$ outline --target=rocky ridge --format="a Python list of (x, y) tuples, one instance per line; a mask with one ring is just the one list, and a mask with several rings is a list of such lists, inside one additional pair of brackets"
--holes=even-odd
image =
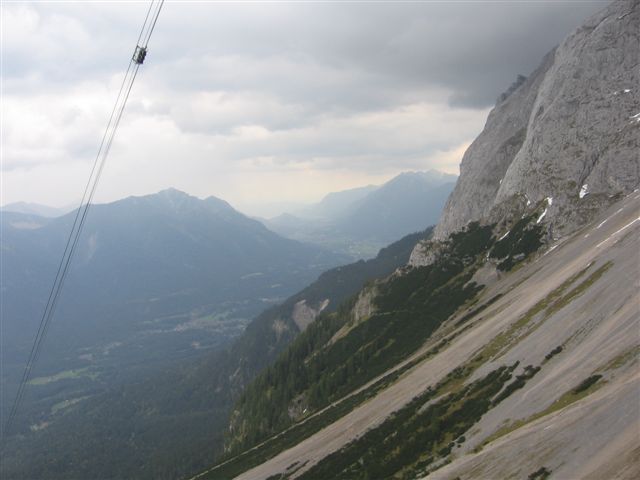
[[(539, 67), (510, 94), (501, 96), (489, 116), (483, 131), (466, 152), (462, 160), (460, 178), (445, 207), (441, 220), (434, 233), (434, 239), (442, 240), (472, 221), (494, 222), (515, 218), (551, 198), (544, 220), (555, 237), (569, 234), (615, 200), (637, 188), (640, 175), (639, 137), (640, 130), (640, 1), (616, 1), (589, 19), (546, 56)], [(423, 244), (416, 248), (411, 260), (412, 265), (429, 264), (428, 248)]]

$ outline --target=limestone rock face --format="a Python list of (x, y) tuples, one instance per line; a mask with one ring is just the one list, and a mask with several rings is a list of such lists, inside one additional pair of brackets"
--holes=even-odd
[[(556, 236), (570, 233), (611, 202), (616, 196), (636, 189), (640, 181), (640, 0), (616, 1), (588, 20), (545, 57), (538, 69), (512, 91), (501, 96), (488, 118), (484, 130), (468, 149), (462, 160), (460, 178), (446, 205), (433, 238), (440, 240), (474, 220), (498, 221), (514, 209), (532, 208), (547, 198), (553, 199), (544, 220)], [(411, 263), (423, 263), (418, 245)]]
[(553, 61), (554, 55), (553, 51), (545, 57), (541, 66), (524, 82), (489, 114), (484, 130), (465, 152), (460, 168), (461, 173), (455, 188), (448, 200), (433, 238), (443, 239), (450, 233), (464, 227), (468, 222), (482, 218), (489, 214), (495, 200), (503, 178), (523, 144), (527, 133), (527, 128), (540, 84)]
[(305, 330), (330, 303), (330, 299), (324, 299), (314, 306), (307, 304), (306, 298), (296, 303), (293, 308), (292, 317), (301, 332)]

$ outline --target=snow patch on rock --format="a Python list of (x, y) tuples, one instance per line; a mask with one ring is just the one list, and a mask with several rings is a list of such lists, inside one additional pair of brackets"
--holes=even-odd
[(579, 198), (581, 199), (585, 197), (585, 196), (589, 194), (588, 188), (588, 184), (584, 184), (581, 188), (579, 194)]

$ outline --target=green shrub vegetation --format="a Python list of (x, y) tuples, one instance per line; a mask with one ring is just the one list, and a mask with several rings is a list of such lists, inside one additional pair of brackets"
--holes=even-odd
[(529, 379), (533, 377), (542, 367), (534, 367), (530, 365), (525, 368), (524, 372), (520, 375), (516, 376), (516, 379), (511, 383), (506, 386), (503, 391), (502, 390), (491, 403), (495, 406), (503, 400), (511, 395), (515, 391), (523, 387)]
[(556, 355), (562, 352), (563, 348), (563, 346), (559, 345), (561, 346), (558, 346), (552, 350), (546, 355), (545, 356), (545, 360), (548, 361)]
[(357, 479), (414, 478), (424, 473), (433, 463), (445, 459), (455, 447), (454, 438), (463, 439), (462, 435), (471, 428), (492, 405), (491, 399), (511, 377), (511, 373), (516, 365), (496, 369), (477, 381), (457, 388), (449, 394), (441, 395), (450, 379), (445, 379), (441, 384), (417, 397), (383, 423), (338, 451), (328, 456), (300, 477), (307, 480), (322, 479)]
[(502, 271), (509, 271), (520, 261), (526, 258), (531, 254), (538, 250), (542, 245), (542, 237), (544, 230), (543, 226), (532, 224), (535, 215), (530, 215), (521, 219), (512, 227), (507, 236), (495, 243), (489, 254), (489, 258), (499, 259), (503, 259), (496, 267)]
[(534, 421), (564, 408), (587, 396), (597, 390), (602, 384), (597, 382), (603, 377), (600, 375), (594, 374), (585, 379), (578, 385), (561, 396), (545, 409), (525, 419), (517, 420), (509, 424), (502, 427), (485, 439), (483, 443), (477, 450), (481, 450), (483, 446)]
[(584, 380), (576, 387), (572, 391), (573, 395), (577, 395), (587, 390), (602, 378), (602, 375), (598, 374), (595, 374), (590, 376)]
[(549, 470), (545, 467), (542, 467), (536, 471), (532, 473), (528, 476), (528, 480), (545, 480), (551, 475), (551, 471)]

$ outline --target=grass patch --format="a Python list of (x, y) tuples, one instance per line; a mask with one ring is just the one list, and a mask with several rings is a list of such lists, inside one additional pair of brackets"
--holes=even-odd
[(55, 414), (80, 402), (91, 397), (88, 395), (84, 396), (67, 400), (64, 400), (55, 404), (51, 408), (51, 414), (55, 415)]
[(578, 385), (564, 394), (545, 409), (525, 419), (515, 421), (501, 428), (485, 439), (483, 443), (475, 451), (480, 451), (486, 445), (538, 419), (563, 409), (594, 392), (603, 385), (598, 383), (601, 377), (600, 375), (592, 375), (583, 381)]
[(615, 357), (598, 371), (605, 372), (615, 370), (623, 366), (632, 361), (637, 361), (640, 354), (640, 346), (636, 345), (628, 349)]
[(488, 307), (494, 303), (504, 295), (501, 293), (499, 293), (493, 297), (485, 303), (466, 314), (459, 320), (455, 324), (455, 328), (461, 325), (477, 315), (483, 311)]
[[(477, 361), (484, 361), (502, 355), (511, 349), (542, 325), (544, 321), (580, 295), (597, 280), (614, 264), (610, 261), (605, 264), (595, 271), (585, 280), (567, 293), (565, 293), (570, 287), (588, 271), (592, 264), (573, 275), (543, 299), (538, 302), (507, 329), (494, 338), (482, 351), (477, 357)], [(538, 315), (542, 315), (542, 319), (536, 323), (532, 323)]]
[(55, 382), (68, 379), (76, 379), (84, 377), (94, 380), (98, 377), (97, 373), (89, 371), (89, 367), (79, 369), (75, 369), (63, 371), (53, 375), (44, 377), (39, 377), (32, 379), (27, 384), (36, 386), (45, 385)]
[(466, 386), (461, 386), (447, 395), (438, 396), (447, 380), (435, 388), (430, 388), (391, 416), (384, 422), (321, 461), (300, 477), (307, 480), (322, 479), (355, 479), (414, 478), (421, 475), (433, 464), (446, 461), (457, 440), (475, 424), (484, 413), (491, 408), (491, 399), (511, 377), (513, 367), (501, 367), (491, 372), (484, 377)]
[(547, 309), (546, 315), (550, 316), (570, 303), (576, 298), (582, 294), (592, 285), (604, 275), (613, 265), (613, 261), (608, 261), (591, 274), (588, 278), (568, 293), (555, 300)]

